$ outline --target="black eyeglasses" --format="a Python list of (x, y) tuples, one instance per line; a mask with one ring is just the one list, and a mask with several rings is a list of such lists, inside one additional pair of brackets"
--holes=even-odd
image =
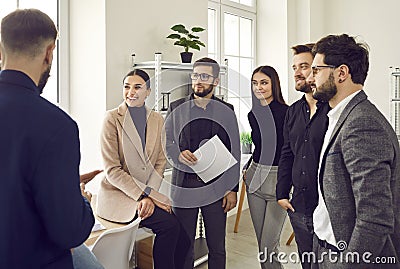
[(331, 68), (335, 69), (337, 67), (333, 65), (316, 65), (311, 67), (312, 69), (313, 76), (316, 76), (319, 72), (321, 69), (326, 68)]
[(213, 78), (215, 77), (206, 73), (192, 73), (191, 72), (190, 77), (193, 80), (197, 80), (200, 76), (200, 80), (203, 81), (208, 81), (210, 77), (214, 77)]

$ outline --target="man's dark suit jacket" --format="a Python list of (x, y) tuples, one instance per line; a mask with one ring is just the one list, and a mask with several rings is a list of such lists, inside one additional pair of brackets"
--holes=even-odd
[[(190, 138), (190, 132), (196, 131), (201, 132), (204, 130), (190, 130), (190, 128), (184, 128), (191, 120), (191, 108), (194, 104), (190, 96), (171, 102), (167, 115), (165, 123), (166, 135), (166, 146), (168, 159), (173, 165), (172, 180), (173, 186), (171, 192), (174, 203), (177, 207), (186, 207), (182, 204), (198, 204), (199, 206), (209, 204), (223, 197), (226, 192), (232, 190), (237, 192), (240, 175), (240, 144), (237, 120), (232, 105), (221, 100), (213, 96), (212, 101), (213, 108), (212, 129), (212, 133), (218, 135), (222, 142), (228, 149), (238, 162), (219, 177), (213, 180), (203, 188), (198, 188), (193, 192), (183, 189), (176, 188), (176, 186), (183, 186), (187, 176), (188, 167), (179, 162), (178, 159), (180, 152), (189, 148)], [(226, 132), (221, 132), (219, 128), (224, 128)]]
[(73, 268), (70, 249), (82, 244), (88, 236), (94, 223), (94, 219), (90, 205), (82, 196), (79, 187), (79, 166), (80, 158), (78, 129), (76, 123), (63, 111), (40, 96), (37, 88), (33, 81), (24, 73), (11, 70), (2, 70), (0, 74), (0, 122), (2, 127), (0, 133), (0, 210), (1, 214), (0, 229), (0, 268), (9, 269), (29, 268), (34, 269), (38, 268), (55, 269)]

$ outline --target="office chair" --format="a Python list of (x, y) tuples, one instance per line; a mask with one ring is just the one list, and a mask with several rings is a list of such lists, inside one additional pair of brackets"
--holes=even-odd
[(108, 230), (103, 233), (96, 241), (93, 246), (92, 251), (99, 261), (104, 267), (106, 269), (129, 269), (129, 261), (131, 257), (133, 250), (135, 242), (136, 233), (138, 229), (141, 218), (137, 218), (131, 223), (125, 226)]

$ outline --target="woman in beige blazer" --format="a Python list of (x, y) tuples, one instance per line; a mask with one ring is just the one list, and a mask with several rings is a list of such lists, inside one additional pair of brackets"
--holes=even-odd
[(161, 184), (166, 163), (163, 147), (164, 140), (163, 117), (158, 113), (151, 110), (145, 106), (145, 100), (150, 93), (150, 80), (148, 75), (144, 70), (137, 69), (128, 73), (123, 80), (123, 94), (124, 102), (116, 108), (106, 112), (101, 137), (101, 150), (105, 168), (105, 177), (101, 182), (98, 196), (96, 212), (99, 217), (115, 222), (128, 223), (138, 216), (142, 218), (141, 225), (150, 228), (156, 235), (153, 248), (154, 269), (166, 269), (183, 268), (183, 264), (189, 242), (187, 236), (176, 217), (172, 213), (170, 200), (158, 191)]

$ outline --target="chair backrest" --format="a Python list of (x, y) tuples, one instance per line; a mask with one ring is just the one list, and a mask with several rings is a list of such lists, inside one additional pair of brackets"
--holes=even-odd
[(138, 218), (131, 223), (125, 226), (108, 230), (101, 234), (94, 244), (92, 250), (92, 251), (99, 261), (104, 267), (106, 269), (129, 269), (129, 261), (132, 254), (135, 241), (136, 234), (141, 218)]

